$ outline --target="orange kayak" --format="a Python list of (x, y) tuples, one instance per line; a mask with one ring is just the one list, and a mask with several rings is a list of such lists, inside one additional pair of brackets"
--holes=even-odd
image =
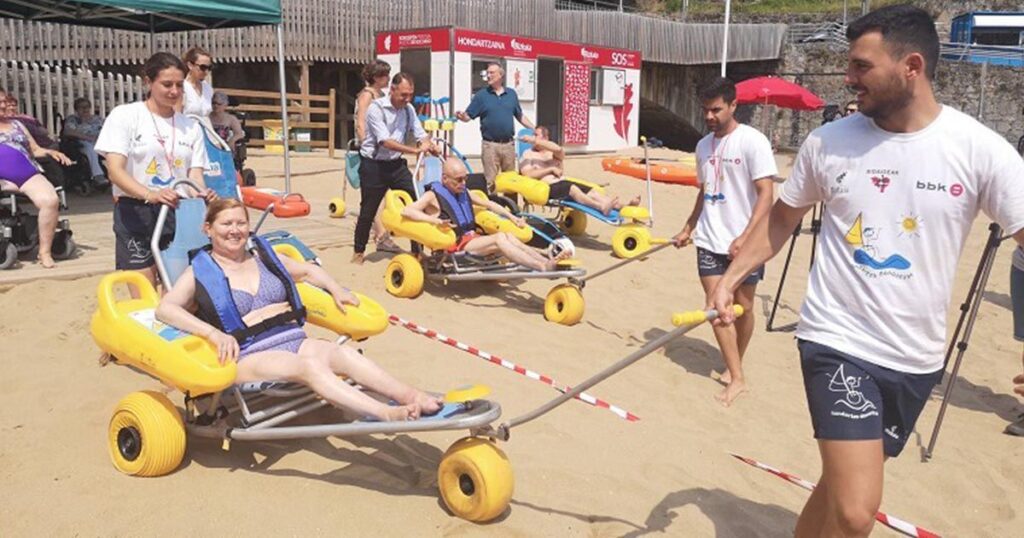
[[(695, 169), (681, 164), (666, 164), (662, 162), (651, 162), (651, 179), (659, 182), (697, 186), (697, 174)], [(646, 167), (642, 160), (626, 157), (610, 157), (602, 160), (602, 166), (604, 170), (621, 174), (643, 180), (647, 178)]]

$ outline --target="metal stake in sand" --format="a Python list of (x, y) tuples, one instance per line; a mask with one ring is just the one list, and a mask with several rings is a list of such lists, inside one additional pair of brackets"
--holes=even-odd
[[(570, 387), (562, 385), (547, 376), (522, 367), (506, 360), (454, 339), (393, 315), (389, 315), (389, 320), (392, 324), (399, 325), (412, 331), (473, 355), (490, 362), (550, 386), (560, 392), (565, 393), (570, 390)], [(582, 401), (596, 407), (607, 409), (619, 417), (631, 422), (638, 421), (639, 417), (623, 409), (584, 392), (580, 391), (572, 396)]]
[[(696, 311), (674, 314), (671, 321), (677, 328), (649, 342), (636, 351), (581, 383), (574, 388), (534, 410), (501, 425), (496, 432), (497, 437), (507, 441), (510, 435), (511, 428), (522, 425), (542, 416), (571, 399), (577, 396), (587, 389), (601, 382), (662, 347), (672, 340), (687, 333), (705, 321), (712, 321), (718, 317), (718, 312), (714, 310), (707, 311)], [(734, 311), (738, 317), (743, 314), (742, 306), (734, 305)]]
[[(889, 527), (905, 535), (920, 538), (939, 538), (939, 535), (898, 518), (888, 515), (880, 511), (875, 516), (876, 520)], [(757, 461), (731, 452), (730, 455), (743, 462), (786, 480), (811, 492), (817, 486), (815, 484)]]

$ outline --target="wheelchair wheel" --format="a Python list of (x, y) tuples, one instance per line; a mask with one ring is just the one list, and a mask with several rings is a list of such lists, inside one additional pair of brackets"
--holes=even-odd
[(581, 235), (585, 232), (587, 225), (587, 215), (580, 211), (573, 209), (565, 213), (562, 219), (562, 227), (565, 233), (570, 236)]
[(178, 411), (166, 396), (156, 391), (143, 391), (130, 394), (119, 402), (111, 419), (108, 430), (108, 446), (114, 466), (123, 473), (138, 476), (160, 476), (170, 473), (179, 466), (184, 457), (186, 445), (186, 433), (182, 419)]
[(438, 471), (438, 485), (441, 496), (447, 508), (456, 516), (473, 522), (486, 522), (492, 520), (505, 512), (511, 499), (514, 487), (514, 479), (510, 462), (502, 450), (489, 440), (477, 437), (466, 437), (452, 444), (442, 458)]
[(66, 260), (72, 258), (76, 252), (77, 246), (70, 234), (64, 233), (58, 233), (54, 241), (51, 254), (55, 260)]
[(336, 197), (331, 199), (328, 208), (329, 216), (336, 218), (341, 218), (345, 216), (345, 212), (346, 206), (345, 202), (341, 197)]
[(424, 284), (424, 271), (418, 259), (410, 254), (399, 254), (392, 259), (385, 270), (385, 282), (386, 290), (393, 296), (405, 298), (415, 298), (422, 292)]
[(0, 270), (8, 269), (14, 266), (18, 260), (18, 248), (12, 243), (7, 242), (5, 247), (0, 252), (3, 256), (0, 260)]
[(640, 225), (633, 224), (619, 227), (612, 236), (612, 247), (614, 255), (620, 258), (627, 259), (636, 257), (646, 252), (651, 246), (651, 236), (648, 229)]
[(551, 289), (545, 299), (544, 310), (544, 316), (548, 321), (569, 326), (577, 323), (583, 318), (585, 303), (581, 292), (576, 286), (569, 284), (561, 284)]

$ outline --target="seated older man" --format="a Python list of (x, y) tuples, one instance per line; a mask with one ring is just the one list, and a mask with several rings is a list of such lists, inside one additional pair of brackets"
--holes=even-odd
[(480, 206), (511, 220), (520, 227), (527, 225), (524, 220), (478, 192), (468, 191), (466, 185), (468, 171), (462, 161), (450, 156), (444, 163), (441, 181), (436, 183), (416, 202), (404, 208), (401, 215), (412, 220), (451, 227), (457, 235), (457, 244), (451, 248), (452, 252), (465, 252), (480, 256), (500, 254), (515, 263), (539, 271), (550, 271), (555, 269), (561, 256), (550, 257), (527, 245), (511, 234), (502, 232), (490, 235), (477, 234), (474, 217), (473, 206)]

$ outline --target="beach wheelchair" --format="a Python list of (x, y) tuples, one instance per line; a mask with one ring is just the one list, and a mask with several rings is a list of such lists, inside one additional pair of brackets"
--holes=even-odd
[[(584, 300), (579, 287), (571, 281), (586, 274), (575, 259), (562, 260), (554, 271), (539, 271), (510, 262), (499, 256), (480, 257), (463, 251), (451, 251), (457, 243), (456, 234), (452, 229), (409, 219), (402, 215), (403, 208), (413, 203), (412, 197), (404, 191), (391, 190), (386, 193), (381, 219), (383, 224), (394, 236), (406, 238), (429, 249), (429, 253), (421, 258), (410, 254), (400, 254), (392, 258), (385, 271), (385, 289), (394, 297), (413, 298), (421, 295), (426, 279), (444, 284), (463, 281), (503, 281), (519, 279), (567, 279), (566, 283), (555, 286), (547, 294), (544, 305), (544, 315), (547, 320), (564, 325), (573, 325), (581, 320), (584, 312)], [(574, 248), (565, 237), (553, 237), (548, 234), (553, 225), (539, 218), (529, 219), (523, 228), (491, 211), (474, 207), (474, 219), (479, 232), (486, 234), (502, 232), (510, 233), (525, 244), (540, 248), (545, 245), (550, 249)], [(424, 169), (423, 182), (416, 182), (417, 193), (440, 180), (442, 163), (438, 157), (421, 155), (416, 166), (417, 170)], [(467, 181), (467, 188), (481, 187)]]
[[(216, 350), (207, 340), (161, 323), (154, 318), (160, 296), (145, 277), (134, 271), (119, 271), (104, 276), (97, 287), (98, 307), (91, 320), (91, 334), (98, 347), (108, 354), (112, 361), (148, 374), (183, 394), (183, 412), (161, 391), (140, 391), (129, 394), (116, 405), (108, 427), (108, 447), (113, 466), (127, 475), (160, 476), (175, 471), (184, 459), (188, 435), (221, 440), (228, 449), (231, 441), (262, 441), (374, 434), (390, 434), (446, 430), (470, 430), (470, 435), (453, 444), (440, 461), (438, 483), (444, 503), (455, 515), (473, 521), (487, 521), (500, 515), (508, 506), (513, 487), (512, 469), (504, 453), (490, 440), (473, 433), (500, 418), (501, 406), (484, 398), (487, 389), (476, 387), (448, 392), (441, 412), (415, 421), (389, 422), (346, 416), (334, 422), (294, 424), (294, 420), (330, 405), (302, 384), (272, 382), (235, 384), (236, 363), (220, 364)], [(357, 293), (360, 303), (341, 312), (328, 292), (300, 281), (296, 287), (309, 322), (339, 334), (338, 344), (379, 334), (388, 327), (388, 314), (376, 301)], [(206, 209), (202, 198), (184, 198), (176, 211), (175, 239), (161, 252), (160, 239), (169, 209), (162, 207), (151, 243), (161, 278), (169, 286), (188, 266), (190, 253), (207, 244), (200, 227)], [(304, 258), (291, 243), (279, 243), (272, 246), (279, 255)], [(121, 298), (116, 288), (126, 285), (135, 289), (137, 298)], [(174, 184), (179, 189), (196, 186), (184, 181)]]
[[(650, 229), (653, 225), (651, 189), (648, 189), (648, 207), (636, 206), (626, 206), (621, 209), (613, 209), (608, 214), (570, 199), (550, 199), (550, 185), (544, 181), (526, 176), (514, 171), (504, 171), (495, 176), (495, 191), (500, 195), (521, 195), (525, 203), (522, 209), (508, 198), (514, 213), (521, 214), (526, 205), (550, 208), (557, 211), (556, 219), (563, 231), (571, 237), (585, 234), (589, 218), (618, 228), (612, 236), (612, 251), (618, 258), (633, 258), (646, 252), (654, 245), (666, 243), (667, 239), (653, 238)], [(565, 180), (604, 194), (604, 188), (596, 183), (565, 176)], [(517, 159), (529, 148), (518, 137), (533, 134), (533, 129), (521, 129), (516, 140)]]

